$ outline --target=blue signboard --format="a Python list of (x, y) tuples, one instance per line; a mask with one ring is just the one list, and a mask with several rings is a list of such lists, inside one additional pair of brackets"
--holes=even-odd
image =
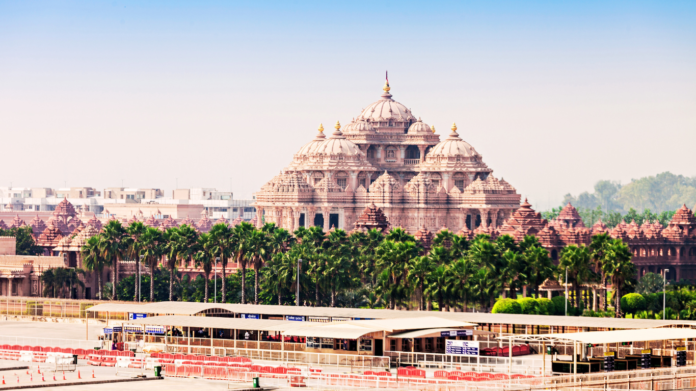
[(111, 334), (113, 333), (113, 329), (111, 328), (104, 328), (103, 330), (104, 334)]
[(479, 342), (475, 341), (453, 340), (446, 340), (446, 354), (462, 355), (467, 356), (479, 356)]
[(297, 316), (289, 315), (287, 316), (286, 317), (286, 321), (305, 321), (305, 317), (303, 316)]
[(240, 314), (240, 317), (243, 319), (260, 319), (260, 315), (258, 314)]
[(473, 334), (473, 330), (451, 330), (447, 331), (441, 331), (441, 337), (447, 337), (466, 336), (472, 336)]
[(129, 313), (129, 320), (133, 320), (142, 319), (146, 318), (148, 316), (144, 313)]

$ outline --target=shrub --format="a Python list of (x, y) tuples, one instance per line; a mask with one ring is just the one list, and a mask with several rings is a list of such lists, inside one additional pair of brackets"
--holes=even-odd
[[(557, 315), (564, 315), (565, 313), (565, 305), (566, 301), (565, 296), (561, 295), (552, 298), (552, 300), (554, 308), (554, 314)], [(568, 304), (569, 314), (572, 314), (572, 305), (569, 301)]]
[(545, 298), (539, 298), (537, 299), (536, 299), (538, 307), (538, 314), (543, 315), (553, 315), (555, 312), (554, 304), (553, 304), (552, 300)]
[(526, 314), (537, 314), (539, 308), (536, 299), (527, 297), (528, 298), (523, 298), (518, 300), (518, 302), (521, 308), (521, 313)]
[(620, 301), (621, 305), (621, 310), (626, 313), (634, 314), (638, 311), (647, 310), (647, 302), (641, 294), (637, 293), (630, 293), (623, 296)]
[(496, 302), (492, 310), (492, 313), (522, 314), (522, 309), (520, 305), (516, 300), (510, 299), (501, 299)]

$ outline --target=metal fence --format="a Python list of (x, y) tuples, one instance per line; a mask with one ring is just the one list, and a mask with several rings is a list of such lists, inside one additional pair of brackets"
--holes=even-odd
[(65, 348), (72, 348), (93, 349), (97, 347), (101, 348), (101, 341), (97, 340), (84, 340), (68, 339), (50, 338), (32, 337), (10, 336), (0, 335), (0, 344), (8, 344), (26, 346), (58, 347)]

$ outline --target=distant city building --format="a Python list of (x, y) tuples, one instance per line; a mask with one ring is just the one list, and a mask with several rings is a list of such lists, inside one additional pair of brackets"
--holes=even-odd
[[(95, 215), (99, 218), (107, 218), (113, 216), (119, 218), (128, 218), (135, 216), (146, 218), (150, 217), (182, 219), (188, 217), (194, 219), (199, 218), (203, 212), (211, 219), (224, 218), (228, 220), (241, 219), (247, 221), (253, 220), (256, 213), (252, 200), (241, 200), (233, 199), (233, 193), (209, 188), (176, 189), (172, 193), (172, 197), (165, 197), (164, 190), (152, 188), (131, 188), (117, 187), (107, 188), (100, 191), (90, 187), (75, 187), (54, 189), (46, 188), (0, 187), (0, 219), (14, 218), (16, 214), (25, 219), (32, 219), (37, 215), (45, 222), (63, 199), (67, 199), (80, 213), (87, 217)], [(158, 208), (145, 205), (162, 205), (157, 214)]]

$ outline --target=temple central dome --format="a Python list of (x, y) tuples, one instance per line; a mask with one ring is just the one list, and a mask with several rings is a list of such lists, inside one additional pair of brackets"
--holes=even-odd
[(362, 112), (356, 119), (377, 122), (389, 121), (390, 120), (404, 122), (416, 121), (416, 119), (408, 108), (402, 104), (392, 99), (392, 96), (389, 92), (390, 88), (387, 81), (383, 89), (384, 91), (379, 100), (371, 104), (366, 108)]

